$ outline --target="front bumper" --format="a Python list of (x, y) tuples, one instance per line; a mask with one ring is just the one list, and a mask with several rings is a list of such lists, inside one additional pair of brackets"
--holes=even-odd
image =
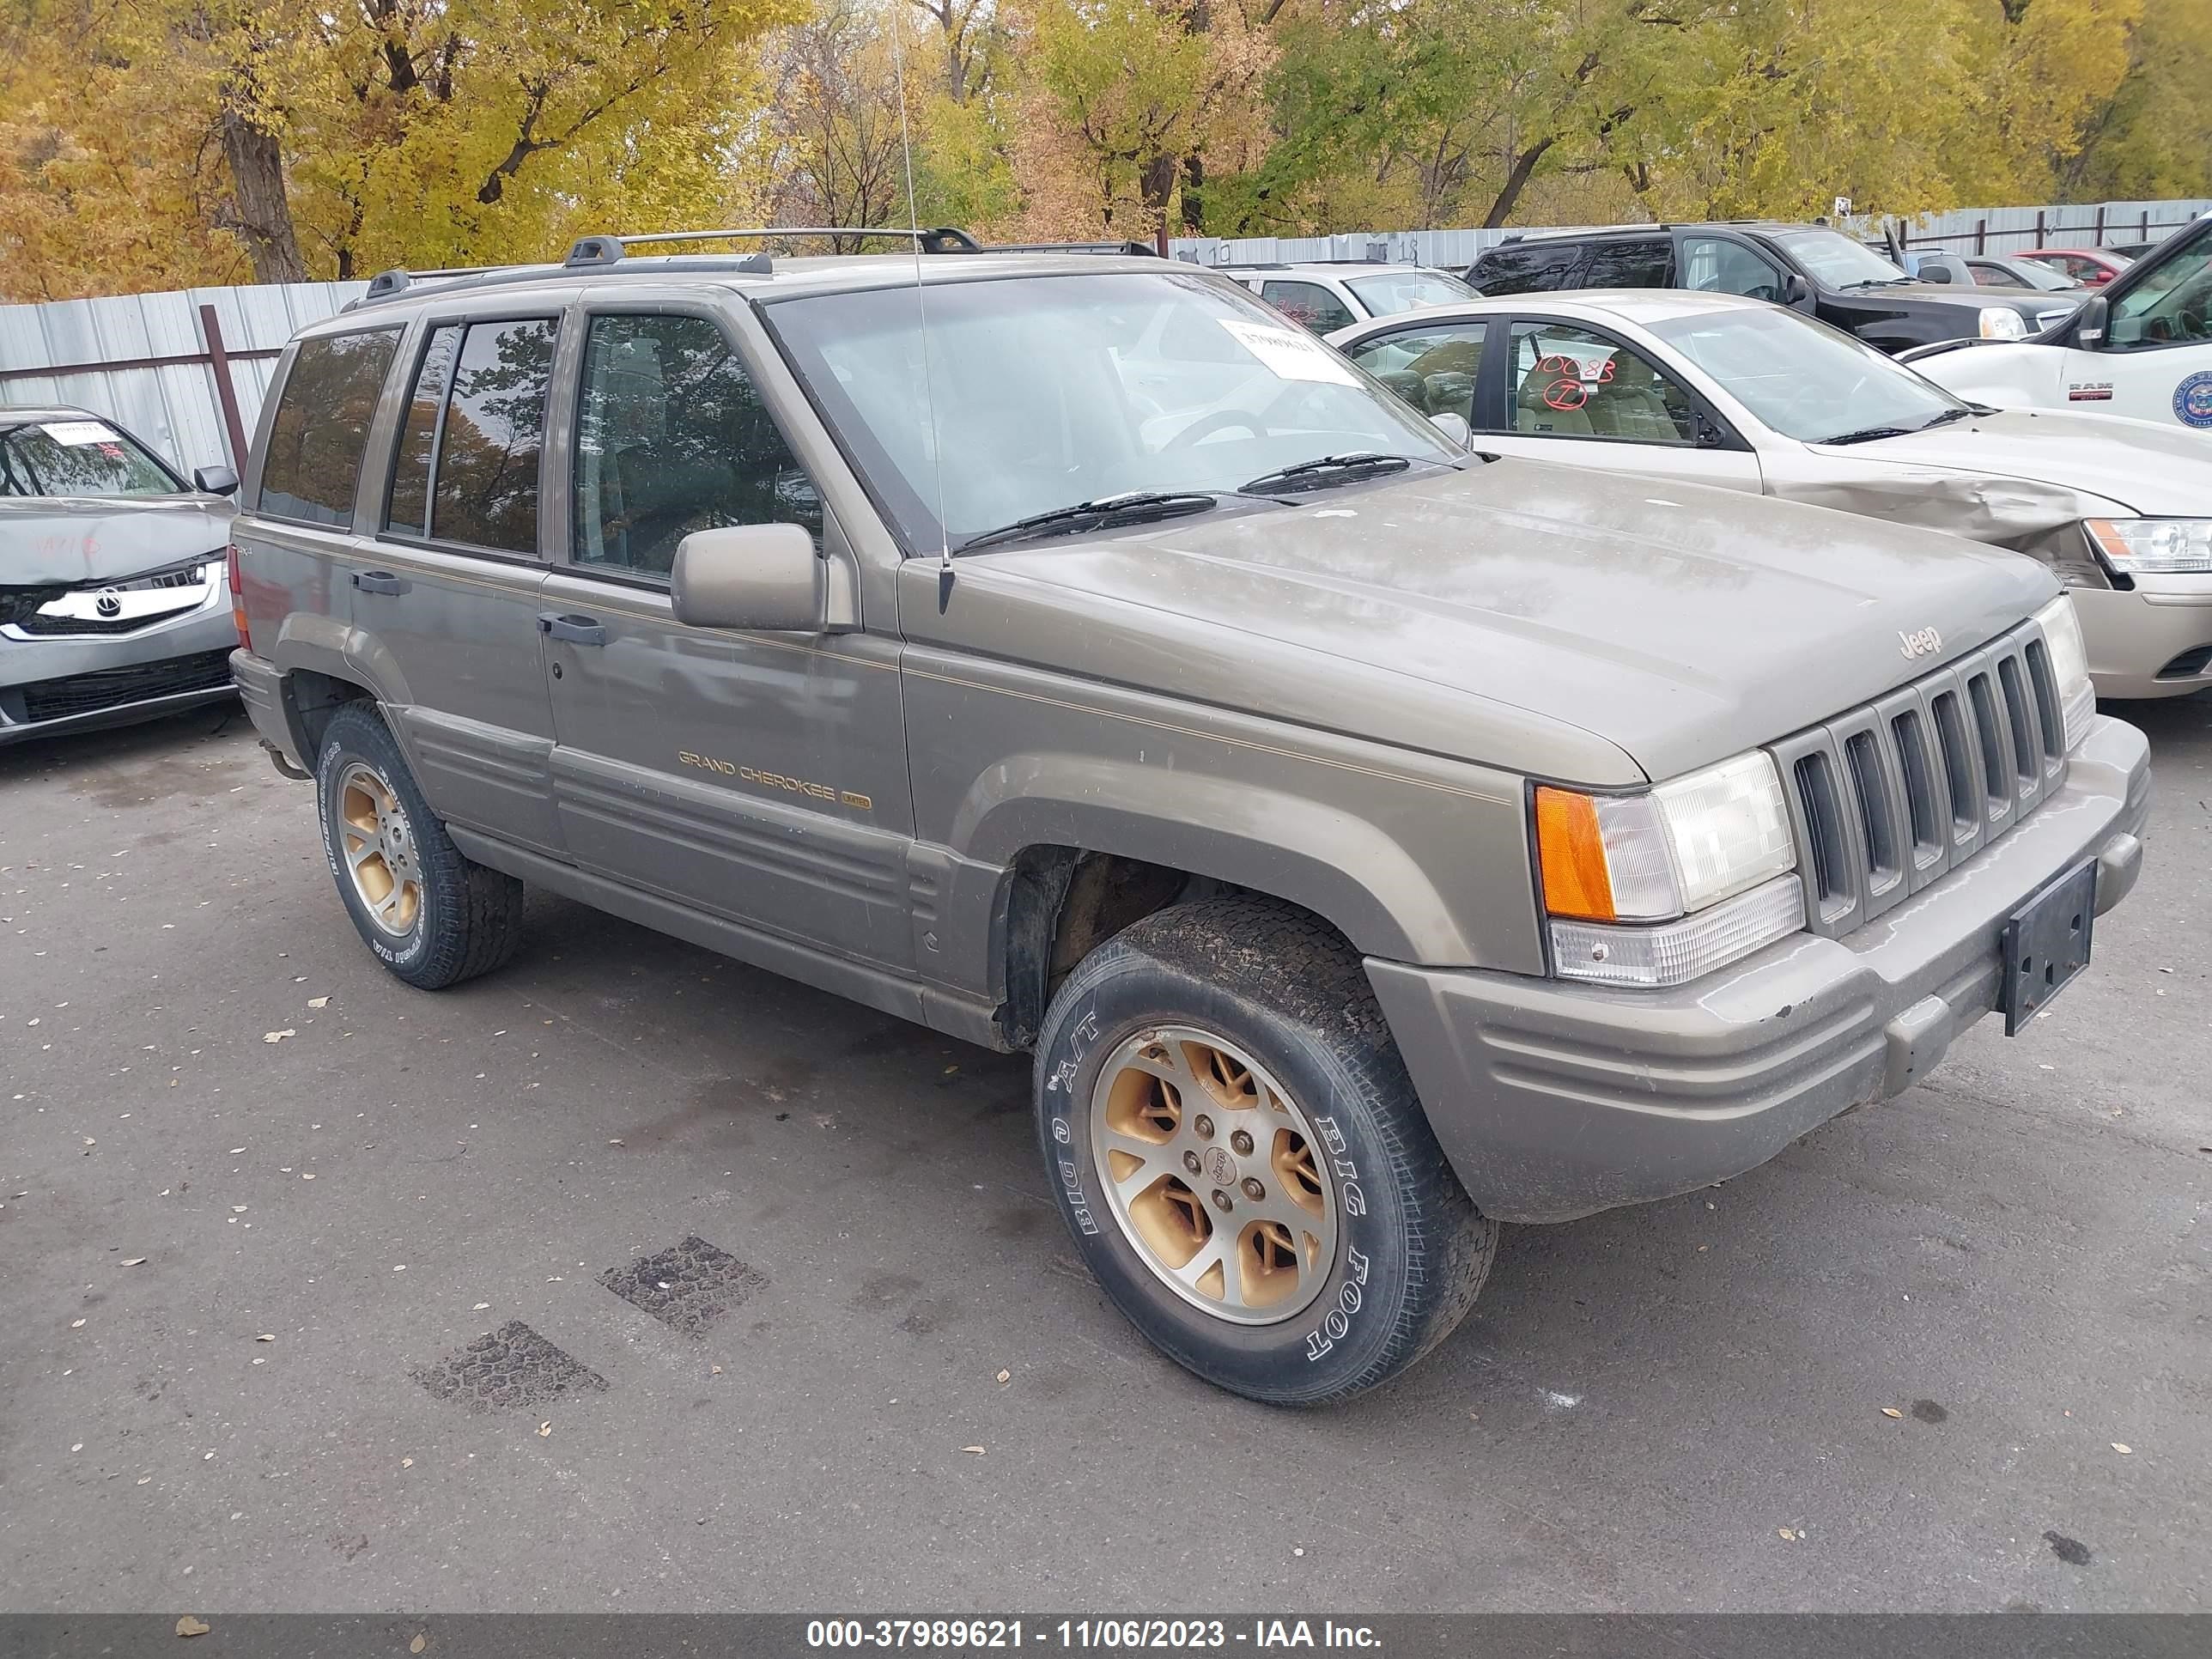
[(2118, 699), (2148, 699), (2187, 695), (2212, 686), (2212, 658), (2195, 672), (2162, 675), (2160, 671), (2185, 655), (2212, 646), (2212, 577), (2198, 575), (2142, 578), (2133, 590), (2071, 589), (2074, 608), (2081, 627), (2092, 677), (2100, 696)]
[(93, 729), (142, 720), (229, 697), (234, 692), (225, 659), (238, 640), (227, 592), (217, 580), (206, 599), (191, 609), (122, 635), (31, 635), (14, 626), (0, 626), (0, 746), (44, 736)]
[(2136, 727), (2100, 716), (2072, 759), (2064, 782), (2012, 832), (1932, 885), (1843, 939), (1798, 933), (1700, 981), (1659, 992), (1615, 991), (1498, 972), (1428, 969), (1370, 959), (1369, 977), (1443, 1151), (1476, 1204), (1500, 1220), (1555, 1221), (1693, 1190), (1760, 1165), (1815, 1127), (1849, 1109), (1895, 1096), (1935, 1067), (1954, 1036), (1997, 1006), (2001, 933), (2008, 916), (2043, 884), (2087, 857), (2099, 860), (2097, 908), (2100, 915), (2124, 897), (2138, 875), (2149, 789), (2148, 742)]

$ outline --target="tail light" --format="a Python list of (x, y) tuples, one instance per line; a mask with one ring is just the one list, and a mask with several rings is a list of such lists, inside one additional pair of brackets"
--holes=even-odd
[(226, 561), (228, 584), (232, 599), (233, 618), (241, 647), (250, 651), (252, 647), (248, 619), (243, 602), (240, 550), (234, 543), (226, 548)]

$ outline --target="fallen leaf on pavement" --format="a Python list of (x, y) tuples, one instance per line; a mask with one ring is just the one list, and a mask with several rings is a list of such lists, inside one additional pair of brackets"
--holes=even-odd
[(491, 1305), (488, 1303), (480, 1303), (473, 1306), (472, 1311), (480, 1311), (488, 1310)]
[(962, 1452), (971, 1455), (985, 1455), (986, 1448), (981, 1445), (971, 1445), (961, 1448)]
[(418, 1633), (410, 1642), (409, 1650), (410, 1654), (420, 1655), (424, 1651), (427, 1645), (427, 1637)]
[(1881, 1408), (1881, 1414), (1891, 1419), (1901, 1419), (1904, 1414), (1899, 1408), (1887, 1407)]
[(552, 1431), (552, 1425), (550, 1420), (541, 1422), (537, 1431), (540, 1437), (549, 1437)]
[(1778, 1535), (1782, 1540), (1794, 1541), (1797, 1536), (1792, 1529), (1785, 1527), (1778, 1529)]
[(179, 1618), (175, 1626), (175, 1634), (180, 1638), (196, 1637), (207, 1633), (211, 1627), (205, 1622), (189, 1614)]
[(74, 1329), (82, 1328), (86, 1322), (85, 1318), (80, 1318), (72, 1322), (70, 1328)]
[(411, 1468), (414, 1461), (411, 1457), (404, 1457), (400, 1465), (404, 1468)]
[(320, 1009), (327, 1006), (331, 999), (327, 996), (324, 996), (309, 999), (307, 1006), (313, 1009)]
[(2124, 1443), (2111, 1443), (2112, 1448), (2115, 1452), (2123, 1455), (2132, 1455), (2132, 1447)]
[(1009, 1370), (1002, 1369), (997, 1372), (995, 1380), (1000, 1384), (1006, 1384), (1011, 1382), (1011, 1373)]
[(275, 1043), (296, 1036), (296, 1030), (290, 1028), (264, 1033), (263, 1040), (265, 1043)]
[(143, 1264), (148, 1258), (141, 1257), (126, 1259), (121, 1261), (119, 1265), (127, 1267)]
[(711, 1375), (723, 1375), (723, 1367), (719, 1364), (714, 1364), (710, 1367)]
[(276, 1339), (274, 1334), (262, 1334), (256, 1336), (255, 1340), (258, 1342), (273, 1342)]

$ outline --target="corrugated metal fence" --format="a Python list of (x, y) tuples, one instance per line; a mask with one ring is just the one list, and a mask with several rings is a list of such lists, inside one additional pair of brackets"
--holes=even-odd
[(328, 316), (367, 290), (364, 283), (220, 288), (0, 307), (0, 405), (68, 403), (114, 419), (188, 473), (198, 466), (227, 463), (243, 471), (245, 441), (252, 433), (276, 357), (297, 327)]
[[(2002, 252), (2047, 246), (2098, 246), (2157, 240), (2212, 207), (2212, 199), (1991, 209), (1964, 209), (1924, 216), (1903, 232), (1909, 246)], [(1516, 228), (1359, 232), (1313, 238), (1175, 239), (1170, 247), (1175, 257), (1202, 264), (1358, 259), (1401, 261), (1453, 270), (1463, 270), (1489, 248), (1522, 230)], [(1871, 238), (1880, 234), (1880, 221), (1859, 218), (1847, 227)]]

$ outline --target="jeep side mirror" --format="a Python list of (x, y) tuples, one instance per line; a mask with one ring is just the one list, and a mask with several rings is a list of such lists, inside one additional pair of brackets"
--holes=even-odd
[(219, 465), (198, 468), (192, 475), (195, 488), (204, 493), (226, 496), (234, 494), (240, 486), (239, 475), (230, 466)]
[(1801, 273), (1791, 272), (1785, 278), (1782, 291), (1782, 303), (1791, 307), (1802, 307), (1811, 302), (1814, 297), (1810, 285)]
[(1470, 447), (1472, 434), (1468, 420), (1456, 412), (1447, 411), (1431, 415), (1428, 417), (1431, 422), (1456, 450), (1465, 451)]
[(826, 607), (824, 565), (809, 531), (795, 524), (781, 523), (723, 527), (695, 532), (681, 539), (672, 566), (672, 600), (677, 620), (689, 626), (750, 630), (819, 632), (824, 628)]
[(2080, 349), (2094, 350), (2101, 349), (2106, 341), (2109, 325), (2110, 299), (2102, 293), (2092, 293), (2077, 308), (2071, 321), (2074, 342)]

